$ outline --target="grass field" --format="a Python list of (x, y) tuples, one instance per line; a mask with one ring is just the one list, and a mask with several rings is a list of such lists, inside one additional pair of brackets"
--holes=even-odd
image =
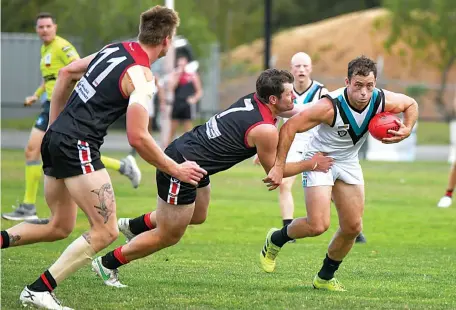
[[(369, 243), (362, 245), (356, 245), (339, 270), (338, 278), (347, 288), (348, 292), (338, 293), (313, 290), (311, 280), (320, 267), (329, 241), (337, 226), (336, 211), (332, 209), (331, 230), (319, 237), (299, 241), (295, 244), (287, 244), (279, 255), (277, 271), (273, 274), (264, 274), (258, 266), (257, 259), (268, 229), (281, 223), (277, 202), (277, 192), (267, 192), (261, 181), (263, 174), (260, 168), (244, 163), (226, 172), (211, 177), (213, 193), (208, 220), (204, 225), (191, 227), (178, 245), (121, 268), (121, 281), (130, 286), (122, 290), (103, 286), (87, 266), (58, 286), (56, 293), (65, 305), (79, 309), (456, 309), (456, 208), (440, 209), (434, 206), (446, 187), (448, 165), (444, 163), (381, 163), (363, 162), (366, 182), (366, 206), (364, 230)], [(68, 244), (86, 230), (88, 225), (83, 215), (79, 214), (76, 230), (68, 239), (50, 244), (39, 244), (2, 251), (1, 309), (21, 309), (18, 298), (23, 286), (35, 280), (52, 263)], [(117, 173), (112, 174), (118, 205), (118, 216), (132, 217), (154, 209), (155, 192), (153, 169), (140, 161), (143, 172), (143, 183), (139, 189), (133, 190), (125, 179)], [(2, 154), (2, 211), (7, 211), (23, 193), (23, 171), (22, 152), (5, 150)], [(297, 217), (306, 214), (298, 181), (294, 188)], [(48, 214), (40, 191), (39, 205), (40, 215), (44, 216)], [(12, 224), (2, 220), (2, 230)], [(121, 237), (114, 245), (120, 245), (125, 241)]]

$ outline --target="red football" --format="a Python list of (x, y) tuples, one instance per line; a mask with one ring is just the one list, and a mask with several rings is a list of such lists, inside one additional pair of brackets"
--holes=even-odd
[(393, 130), (397, 131), (400, 127), (395, 121), (401, 121), (399, 117), (389, 112), (383, 112), (378, 114), (377, 114), (370, 120), (369, 124), (368, 129), (371, 135), (376, 139), (381, 141), (384, 138), (388, 138), (394, 136), (390, 134), (389, 135), (388, 130)]

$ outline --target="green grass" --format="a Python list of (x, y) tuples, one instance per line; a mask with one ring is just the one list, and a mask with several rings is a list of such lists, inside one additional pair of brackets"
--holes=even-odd
[(34, 116), (30, 117), (22, 118), (6, 119), (2, 119), (1, 122), (1, 128), (4, 129), (26, 130), (30, 130), (33, 126), (36, 120), (37, 116)]
[(437, 122), (419, 121), (417, 131), (417, 144), (422, 145), (448, 145), (450, 142), (450, 135), (449, 124), (446, 122)]
[[(369, 243), (355, 246), (338, 271), (338, 278), (347, 288), (348, 292), (336, 293), (313, 290), (311, 280), (320, 267), (333, 232), (337, 226), (336, 211), (332, 209), (331, 230), (319, 237), (300, 240), (295, 244), (287, 244), (279, 255), (277, 271), (273, 274), (263, 273), (258, 266), (257, 259), (268, 229), (281, 223), (277, 202), (277, 192), (268, 192), (261, 181), (263, 171), (246, 163), (212, 177), (212, 198), (207, 223), (191, 227), (178, 245), (121, 268), (121, 280), (130, 287), (121, 290), (103, 286), (87, 266), (66, 280), (56, 289), (56, 294), (66, 305), (80, 309), (456, 309), (456, 208), (441, 209), (434, 207), (446, 186), (448, 165), (444, 163), (385, 163), (363, 162), (366, 184), (366, 204), (364, 230)], [(17, 299), (24, 285), (32, 282), (53, 262), (69, 243), (87, 229), (88, 225), (83, 215), (79, 214), (76, 229), (68, 239), (53, 243), (31, 245), (2, 251), (2, 270), (1, 303), (3, 309), (22, 309)], [(154, 209), (156, 191), (153, 169), (142, 162), (143, 182), (139, 189), (133, 191), (128, 181), (117, 173), (111, 173), (117, 197), (118, 215), (132, 217)], [(4, 151), (2, 155), (2, 207), (5, 212), (23, 193), (22, 152)], [(294, 190), (297, 217), (306, 214), (299, 182), (295, 182)], [(41, 191), (38, 202), (40, 215), (48, 215)], [(110, 249), (125, 242), (121, 237)], [(2, 221), (3, 230), (12, 224), (7, 221)]]

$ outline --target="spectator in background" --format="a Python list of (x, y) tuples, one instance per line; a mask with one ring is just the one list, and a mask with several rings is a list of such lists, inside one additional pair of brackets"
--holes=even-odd
[(177, 67), (170, 77), (169, 86), (171, 90), (174, 90), (174, 98), (171, 116), (171, 128), (167, 145), (172, 141), (176, 133), (179, 124), (182, 124), (185, 132), (190, 131), (193, 127), (192, 121), (194, 118), (197, 102), (202, 98), (203, 92), (200, 78), (197, 72), (193, 72), (185, 69), (189, 61), (188, 57), (180, 55), (177, 59)]

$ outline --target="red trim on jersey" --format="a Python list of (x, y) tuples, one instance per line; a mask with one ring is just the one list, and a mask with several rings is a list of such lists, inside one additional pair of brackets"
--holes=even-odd
[(124, 76), (129, 68), (135, 65), (139, 65), (136, 63), (132, 63), (134, 64), (131, 64), (124, 69), (119, 79), (118, 84), (119, 90), (121, 93), (124, 99), (128, 99), (130, 97), (124, 93), (122, 87), (122, 81)]
[(150, 64), (148, 56), (146, 53), (137, 42), (122, 42), (123, 45), (125, 49), (133, 58), (136, 64), (144, 66), (150, 68)]
[(45, 284), (51, 293), (53, 291), (53, 289), (49, 282), (44, 273), (41, 276), (41, 278), (44, 284)]
[(122, 42), (122, 44), (125, 49), (131, 56), (134, 60), (136, 62), (126, 67), (122, 73), (119, 79), (118, 84), (119, 89), (124, 99), (126, 99), (130, 96), (128, 96), (123, 92), (121, 83), (124, 76), (126, 72), (131, 66), (138, 65), (150, 68), (150, 64), (148, 56), (146, 53), (137, 42)]
[(263, 103), (258, 99), (256, 94), (253, 95), (254, 99), (256, 103), (263, 118), (263, 121), (262, 121), (255, 123), (248, 128), (245, 134), (244, 138), (244, 142), (247, 148), (252, 148), (255, 146), (250, 146), (247, 139), (249, 132), (257, 126), (263, 124), (270, 124), (275, 125), (276, 120), (273, 116), (272, 111)]
[(257, 104), (259, 108), (259, 110), (263, 118), (263, 121), (270, 123), (274, 125), (275, 123), (275, 118), (274, 118), (271, 110), (263, 103), (259, 100), (256, 94), (253, 95), (254, 99)]

